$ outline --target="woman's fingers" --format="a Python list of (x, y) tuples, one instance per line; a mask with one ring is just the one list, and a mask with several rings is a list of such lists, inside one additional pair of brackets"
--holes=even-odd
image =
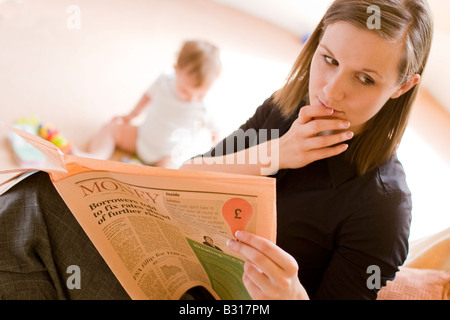
[(274, 260), (274, 259), (265, 253), (268, 253), (257, 249), (248, 243), (243, 241), (229, 240), (228, 246), (232, 249), (241, 254), (249, 261), (254, 265), (258, 267), (257, 268), (261, 273), (265, 273), (269, 277), (276, 276), (277, 270), (281, 268)]
[(301, 108), (298, 116), (297, 121), (301, 123), (302, 124), (308, 123), (309, 122), (315, 118), (324, 117), (329, 117), (333, 115), (334, 111), (333, 109), (328, 108), (321, 106), (312, 106), (308, 105)]
[(328, 135), (312, 137), (306, 140), (302, 146), (306, 150), (311, 150), (332, 147), (345, 142), (353, 138), (354, 134), (350, 130), (345, 132), (341, 132)]
[[(334, 156), (347, 149), (348, 145), (342, 145), (336, 148), (336, 146), (354, 138), (354, 133), (348, 130), (351, 124), (347, 120), (331, 117), (335, 110), (321, 106), (305, 106), (300, 110), (298, 119), (294, 123), (291, 129), (294, 138), (298, 141), (302, 152), (314, 151), (317, 149), (325, 149), (322, 151), (312, 153), (315, 155), (322, 155), (326, 157), (328, 155)], [(317, 160), (319, 159), (309, 155), (313, 159)]]
[(248, 275), (248, 271), (246, 274), (245, 272), (242, 279), (244, 283), (244, 284), (248, 291), (251, 295), (253, 299), (261, 300), (263, 298), (259, 298), (262, 296), (262, 291), (259, 285), (258, 285), (250, 278), (252, 277)]
[(246, 261), (244, 265), (244, 269), (243, 280), (246, 287), (248, 291), (252, 293), (252, 297), (259, 300), (263, 299), (272, 298), (278, 296), (278, 291), (272, 280), (265, 274), (258, 269), (252, 262)]
[(272, 243), (266, 239), (244, 231), (240, 231), (236, 234), (237, 240), (230, 240), (228, 246), (233, 250), (242, 254), (245, 258), (243, 281), (252, 298), (257, 299), (308, 299), (308, 295), (301, 284), (298, 278), (298, 264), (294, 258), (279, 247)]
[(331, 132), (338, 131), (342, 131), (347, 129), (351, 126), (349, 121), (335, 118), (329, 118), (327, 119), (314, 119), (308, 122), (309, 123), (302, 124), (303, 128), (304, 128), (303, 133), (305, 137), (309, 137), (316, 136), (321, 133)]
[(348, 129), (350, 126), (350, 122), (344, 119), (334, 118), (332, 116), (335, 110), (321, 106), (306, 106), (300, 109), (299, 115), (293, 126), (297, 126), (301, 125), (303, 129), (302, 130), (304, 137), (316, 136), (320, 133), (324, 132), (333, 131), (340, 131)]
[(236, 236), (239, 241), (234, 243), (241, 253), (264, 273), (265, 273), (270, 277), (276, 276), (277, 269), (280, 269), (291, 274), (297, 274), (298, 266), (294, 258), (273, 243), (264, 238), (258, 236), (244, 231), (238, 231)]

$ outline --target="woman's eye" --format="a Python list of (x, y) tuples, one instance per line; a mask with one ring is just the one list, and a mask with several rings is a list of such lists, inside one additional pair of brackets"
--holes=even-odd
[(371, 85), (375, 84), (375, 81), (371, 78), (367, 76), (360, 76), (358, 77), (361, 82), (365, 85)]
[(328, 56), (324, 55), (324, 58), (327, 63), (331, 65), (337, 66), (339, 65), (338, 61), (333, 58), (332, 58)]

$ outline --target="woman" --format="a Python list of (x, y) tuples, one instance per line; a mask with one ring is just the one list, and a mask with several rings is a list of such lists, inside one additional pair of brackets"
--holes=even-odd
[[(336, 0), (330, 7), (301, 52), (284, 86), (263, 104), (250, 120), (208, 154), (187, 163), (181, 169), (214, 170), (259, 175), (265, 163), (232, 164), (234, 159), (243, 156), (247, 157), (258, 148), (270, 151), (272, 163), (276, 163), (278, 226), (277, 245), (250, 233), (239, 231), (229, 246), (246, 257), (244, 282), (251, 296), (256, 299), (375, 299), (380, 286), (371, 282), (372, 276), (378, 277), (381, 286), (393, 278), (407, 256), (411, 211), (411, 199), (402, 167), (395, 155), (408, 121), (410, 112), (430, 51), (433, 27), (430, 11), (425, 0)], [(246, 143), (244, 148), (229, 145), (250, 130), (278, 130), (274, 136)], [(374, 18), (380, 22), (378, 26), (370, 25)], [(224, 155), (229, 150), (235, 152)]]
[[(211, 161), (206, 155), (184, 165), (184, 169), (220, 170), (258, 175), (267, 163), (227, 164), (240, 154), (248, 155), (256, 148), (266, 148), (271, 151), (277, 185), (277, 245), (243, 230), (236, 233), (237, 241), (230, 241), (228, 246), (247, 257), (244, 269), (244, 282), (251, 296), (256, 299), (376, 299), (379, 288), (393, 277), (407, 256), (411, 209), (411, 200), (402, 166), (394, 155), (406, 126), (410, 110), (429, 54), (433, 29), (430, 12), (425, 0), (336, 0), (330, 7), (298, 58), (285, 85), (263, 104), (246, 124), (212, 150), (210, 156), (223, 161)], [(16, 298), (124, 299), (128, 297), (55, 190), (45, 173), (36, 173), (0, 197), (0, 224), (5, 232), (0, 232), (0, 297), (7, 299)], [(250, 129), (267, 130), (274, 134), (230, 151), (231, 155), (219, 156), (229, 149), (235, 138), (241, 139)], [(68, 265), (75, 264), (83, 271), (83, 290), (68, 290), (62, 278)], [(377, 5), (380, 10), (380, 29), (368, 29), (367, 22), (371, 16), (367, 9)]]

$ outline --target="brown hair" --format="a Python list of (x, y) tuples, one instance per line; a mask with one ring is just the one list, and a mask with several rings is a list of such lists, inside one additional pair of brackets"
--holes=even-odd
[[(399, 84), (403, 84), (414, 74), (422, 75), (428, 59), (433, 35), (433, 24), (431, 12), (426, 0), (336, 0), (331, 5), (303, 48), (288, 77), (285, 85), (274, 94), (274, 100), (285, 116), (292, 116), (302, 100), (308, 99), (308, 92), (311, 62), (316, 50), (327, 27), (334, 22), (343, 21), (368, 30), (367, 22), (371, 14), (367, 12), (369, 7), (374, 5), (379, 7), (381, 11), (381, 28), (371, 30), (389, 41), (402, 43), (404, 47), (403, 58), (399, 66)], [(387, 101), (381, 110), (371, 119), (367, 122), (362, 132), (355, 137), (346, 155), (356, 167), (360, 176), (389, 160), (396, 152), (408, 123), (411, 109), (420, 87), (416, 86), (398, 98)]]
[(196, 79), (197, 86), (212, 82), (220, 73), (222, 65), (220, 58), (220, 50), (214, 45), (206, 41), (193, 40), (184, 42), (178, 54), (178, 57), (176, 62), (176, 66), (181, 69), (188, 68), (188, 72), (193, 75)]

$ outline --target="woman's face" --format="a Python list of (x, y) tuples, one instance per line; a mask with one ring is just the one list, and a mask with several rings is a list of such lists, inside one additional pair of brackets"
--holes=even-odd
[(351, 125), (350, 129), (356, 134), (361, 132), (365, 123), (375, 115), (390, 98), (396, 98), (408, 90), (407, 86), (402, 86), (398, 83), (399, 75), (398, 70), (403, 47), (395, 43), (390, 43), (372, 31), (359, 28), (345, 22), (337, 22), (328, 26), (321, 40), (313, 58), (310, 72), (309, 95), (311, 105), (321, 105), (335, 110), (334, 117), (350, 121)]

